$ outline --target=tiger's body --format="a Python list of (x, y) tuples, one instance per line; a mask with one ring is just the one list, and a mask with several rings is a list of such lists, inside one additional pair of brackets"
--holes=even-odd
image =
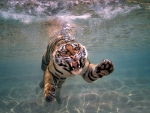
[(55, 97), (58, 103), (61, 103), (60, 94), (61, 89), (62, 85), (65, 81), (67, 77), (71, 77), (77, 75), (81, 75), (85, 81), (89, 82), (90, 83), (98, 79), (108, 75), (113, 72), (114, 68), (114, 66), (112, 62), (107, 59), (96, 65), (92, 64), (87, 57), (88, 55), (86, 48), (81, 44), (75, 41), (74, 37), (70, 34), (71, 28), (69, 24), (66, 24), (62, 26), (62, 29), (58, 32), (51, 38), (46, 51), (43, 55), (42, 59), (42, 63), (41, 67), (44, 72), (44, 74), (42, 82), (40, 84), (41, 87), (44, 87), (44, 91), (45, 99), (48, 101), (52, 101)]

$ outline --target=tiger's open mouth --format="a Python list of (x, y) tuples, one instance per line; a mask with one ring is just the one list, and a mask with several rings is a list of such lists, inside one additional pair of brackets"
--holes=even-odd
[(80, 68), (80, 64), (79, 59), (78, 61), (74, 61), (70, 62), (71, 69), (72, 71), (71, 72), (76, 75), (79, 74), (80, 74), (80, 73), (82, 69)]

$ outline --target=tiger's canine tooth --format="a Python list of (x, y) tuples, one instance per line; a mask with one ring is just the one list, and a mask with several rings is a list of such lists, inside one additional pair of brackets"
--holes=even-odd
[(72, 62), (70, 62), (71, 68), (72, 66)]

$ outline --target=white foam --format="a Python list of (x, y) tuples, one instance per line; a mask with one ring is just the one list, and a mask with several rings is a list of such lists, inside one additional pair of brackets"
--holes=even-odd
[(102, 9), (101, 7), (101, 10), (95, 10), (96, 12), (94, 13), (97, 13), (101, 18), (106, 19), (110, 19), (114, 18), (119, 15), (124, 15), (129, 13), (133, 10), (138, 9), (140, 9), (140, 6), (139, 5), (135, 5), (131, 7), (130, 5), (130, 7), (126, 5), (124, 6), (119, 5), (114, 7), (112, 6), (108, 6)]
[[(18, 20), (21, 22), (26, 23), (24, 24), (29, 24), (33, 22), (45, 20), (49, 18), (51, 18), (51, 16), (46, 16), (42, 18), (40, 17), (28, 15), (24, 13), (20, 14), (19, 13), (15, 13), (7, 11), (1, 11), (0, 9), (0, 14), (3, 18), (7, 19), (11, 19)], [(78, 19), (86, 19), (91, 17), (91, 15), (89, 14), (85, 14), (83, 15), (77, 16), (69, 15), (65, 15), (61, 16), (57, 15), (57, 17), (67, 20), (73, 19), (71, 20)], [(41, 12), (41, 9), (39, 9), (39, 12)]]
[(69, 15), (57, 16), (63, 19), (73, 19), (71, 20), (80, 19), (86, 19), (91, 17), (91, 14), (87, 14), (89, 13), (83, 15), (77, 16)]
[[(51, 13), (51, 11), (50, 9), (56, 9), (58, 8), (58, 2), (53, 1), (49, 1), (45, 2), (44, 3), (37, 0), (30, 0), (37, 5), (35, 5), (35, 6), (31, 8), (32, 7), (25, 7), (24, 5), (29, 2), (25, 1), (23, 2), (13, 1), (9, 2), (8, 9), (7, 11), (6, 11), (2, 9), (0, 11), (0, 16), (4, 17), (2, 18), (18, 20), (26, 24), (37, 21), (46, 19), (52, 17), (48, 15), (52, 14)], [(114, 18), (119, 15), (124, 15), (129, 13), (133, 10), (138, 9), (141, 7), (138, 5), (130, 6), (126, 5), (122, 5), (116, 2), (118, 2), (118, 0), (115, 0), (116, 4), (117, 3), (115, 6), (110, 5), (109, 3), (114, 0), (103, 0), (105, 1), (104, 4), (99, 3), (95, 2), (97, 3), (96, 8), (93, 4), (93, 9), (92, 6), (86, 8), (91, 8), (91, 9), (88, 10), (92, 10), (96, 13), (95, 14), (99, 15), (100, 18), (105, 19), (110, 19)], [(92, 15), (92, 14), (87, 13), (82, 15), (77, 16), (71, 15), (69, 14), (71, 13), (68, 9), (65, 13), (61, 13), (65, 10), (63, 8), (63, 11), (61, 9), (58, 15), (57, 13), (55, 16), (59, 17), (66, 20), (66, 19), (70, 20), (69, 19), (75, 20), (76, 19), (87, 19), (93, 16)], [(17, 13), (16, 14), (15, 7), (18, 3), (19, 4), (23, 12)], [(65, 3), (69, 5), (70, 2), (67, 2)], [(84, 9), (87, 10), (89, 9)], [(98, 0), (94, 0), (96, 1)], [(49, 9), (47, 8), (51, 8)], [(37, 16), (34, 16), (35, 15)]]
[(28, 15), (26, 14), (22, 14), (14, 13), (7, 11), (9, 12), (3, 11), (0, 10), (0, 14), (3, 18), (7, 19), (11, 19), (18, 20), (21, 22), (26, 23), (24, 24), (28, 24), (34, 21), (36, 21), (37, 17)]

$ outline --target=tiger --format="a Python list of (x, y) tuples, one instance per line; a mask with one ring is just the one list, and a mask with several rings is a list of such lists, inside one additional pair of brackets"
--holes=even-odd
[[(44, 96), (46, 101), (49, 102), (53, 101), (55, 98), (57, 102), (61, 104), (62, 102), (61, 98), (60, 97), (61, 92), (61, 88), (65, 81), (66, 81), (67, 77), (73, 77), (77, 75), (80, 75), (86, 82), (91, 83), (96, 80), (103, 77), (103, 76), (107, 76), (113, 72), (114, 70), (114, 66), (113, 62), (107, 59), (103, 60), (98, 64), (92, 64), (88, 58), (88, 53), (86, 47), (84, 46), (80, 43), (75, 40), (75, 36), (71, 33), (72, 29), (71, 25), (67, 22), (66, 21), (64, 25), (58, 25), (62, 27), (57, 29), (61, 30), (57, 32), (56, 33), (50, 40), (48, 44), (47, 48), (42, 57), (41, 69), (44, 71), (43, 79), (39, 85), (44, 88)], [(57, 26), (53, 28), (56, 30)]]

